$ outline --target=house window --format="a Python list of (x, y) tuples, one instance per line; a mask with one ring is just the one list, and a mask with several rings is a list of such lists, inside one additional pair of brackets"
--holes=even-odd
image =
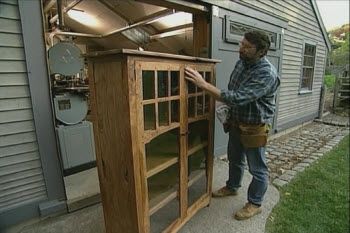
[(303, 59), (302, 73), (301, 82), (301, 91), (311, 91), (312, 89), (313, 78), (314, 74), (315, 62), (316, 50), (316, 46), (311, 44), (305, 43)]
[(227, 42), (235, 43), (239, 43), (242, 39), (245, 33), (246, 32), (253, 29), (262, 31), (266, 33), (269, 36), (271, 44), (270, 47), (271, 50), (275, 50), (279, 49), (279, 35), (276, 33), (263, 30), (256, 27), (251, 26), (236, 22), (230, 20), (230, 17), (226, 15), (226, 29), (225, 38)]

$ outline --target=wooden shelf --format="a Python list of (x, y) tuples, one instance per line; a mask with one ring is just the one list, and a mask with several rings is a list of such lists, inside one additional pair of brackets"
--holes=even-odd
[(190, 148), (189, 148), (188, 152), (188, 156), (189, 156), (202, 149), (208, 146), (208, 142), (206, 141), (202, 143), (200, 143), (195, 145)]
[(171, 189), (158, 195), (157, 195), (151, 199), (150, 198), (149, 204), (150, 208), (149, 211), (150, 215), (154, 214), (156, 212), (167, 204), (178, 196), (178, 194), (177, 187), (175, 187)]
[(178, 162), (178, 157), (167, 157), (159, 155), (155, 156), (149, 156), (146, 158), (147, 168), (147, 178), (148, 178), (160, 172), (174, 164)]
[(205, 170), (205, 169), (201, 170), (197, 170), (192, 172), (191, 173), (189, 177), (188, 186), (189, 187), (192, 185), (201, 178), (205, 176), (206, 175)]
[(177, 197), (178, 193), (179, 185), (179, 167), (175, 165), (167, 169), (147, 179), (148, 185), (149, 202), (149, 206), (150, 214), (152, 214), (164, 206), (172, 200)]
[[(151, 216), (153, 214), (163, 207), (171, 201), (178, 197), (178, 187), (177, 185), (170, 189), (164, 192), (160, 192), (157, 190), (159, 192), (155, 193), (151, 194), (152, 198), (149, 202), (150, 209), (149, 211)], [(206, 173), (204, 169), (202, 170), (197, 170), (193, 172), (192, 171), (190, 177), (189, 175), (188, 187), (192, 186), (193, 184), (206, 175)], [(156, 194), (159, 193), (161, 194)]]
[(144, 138), (144, 143), (147, 143), (154, 139), (156, 137), (162, 134), (179, 127), (181, 125), (177, 122), (173, 122), (168, 126), (161, 126), (156, 130), (145, 130), (144, 133), (143, 140)]
[(195, 117), (188, 118), (188, 123), (191, 123), (202, 120), (209, 120), (210, 115), (208, 114), (210, 113), (204, 113), (204, 115), (202, 115)]
[(169, 131), (160, 135), (145, 145), (146, 151), (146, 158), (147, 178), (148, 178), (156, 174), (173, 165), (179, 161), (179, 146), (178, 142), (179, 134), (178, 130), (171, 132)]
[(196, 202), (198, 200), (202, 198), (203, 196), (208, 195), (208, 182), (206, 174), (207, 174), (205, 169), (199, 169), (191, 172), (189, 176), (189, 180), (187, 184), (188, 206), (188, 207), (193, 206)]

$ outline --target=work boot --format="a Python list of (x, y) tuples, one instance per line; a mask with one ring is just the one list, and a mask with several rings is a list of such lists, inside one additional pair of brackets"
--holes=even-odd
[(243, 220), (248, 219), (262, 212), (261, 207), (248, 202), (244, 207), (235, 213), (234, 218), (237, 220)]
[(230, 190), (225, 186), (219, 189), (220, 190), (215, 191), (212, 193), (212, 197), (218, 197), (233, 196), (237, 195), (239, 193), (236, 191), (232, 191)]

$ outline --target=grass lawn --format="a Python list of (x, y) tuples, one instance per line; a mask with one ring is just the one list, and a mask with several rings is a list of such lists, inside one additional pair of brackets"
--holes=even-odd
[(281, 197), (280, 201), (273, 210), (267, 222), (266, 229), (267, 233), (349, 233), (349, 134), (331, 151), (324, 156), (303, 172), (299, 174), (286, 186), (280, 189)]

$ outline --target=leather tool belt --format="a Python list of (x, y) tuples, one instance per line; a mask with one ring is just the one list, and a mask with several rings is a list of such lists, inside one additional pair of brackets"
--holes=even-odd
[(262, 147), (266, 145), (267, 144), (268, 134), (270, 129), (270, 125), (266, 124), (254, 124), (232, 123), (228, 123), (224, 125), (224, 131), (227, 132), (229, 131), (231, 127), (233, 127), (237, 128), (240, 133), (240, 140), (244, 147), (247, 148), (253, 148)]

